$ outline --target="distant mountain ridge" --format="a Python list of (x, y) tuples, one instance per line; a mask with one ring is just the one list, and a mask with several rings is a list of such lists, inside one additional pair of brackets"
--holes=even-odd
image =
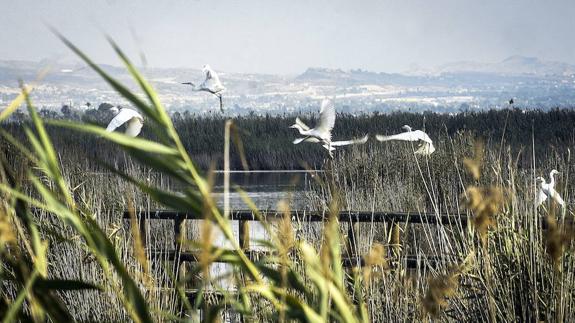
[(506, 75), (525, 75), (548, 76), (563, 76), (575, 74), (575, 66), (567, 63), (554, 61), (545, 61), (535, 57), (530, 57), (518, 55), (513, 55), (499, 62), (493, 63), (483, 63), (464, 61), (451, 63), (440, 66), (435, 72), (439, 74), (450, 73), (467, 73), (471, 72), (478, 73)]
[[(280, 113), (317, 106), (317, 101), (326, 97), (335, 97), (344, 111), (351, 112), (411, 110), (451, 112), (462, 110), (507, 107), (510, 98), (514, 98), (517, 106), (542, 108), (565, 107), (575, 107), (575, 66), (567, 63), (544, 61), (534, 57), (512, 56), (496, 63), (457, 62), (430, 69), (414, 68), (411, 72), (401, 73), (372, 72), (360, 69), (348, 70), (318, 67), (310, 67), (299, 75), (254, 74), (218, 71), (221, 79), (226, 87), (226, 104), (238, 114), (249, 113), (254, 111)], [(71, 62), (63, 63), (46, 61), (34, 62), (0, 60), (0, 105), (6, 105), (18, 91), (18, 80), (30, 82), (36, 79), (39, 72), (47, 66), (52, 67), (35, 91), (34, 98), (38, 105), (59, 109), (64, 102), (69, 105), (72, 100), (78, 103), (122, 102), (118, 96), (100, 76), (84, 64)], [(183, 68), (163, 68), (141, 67), (141, 71), (159, 93), (165, 105), (176, 111), (188, 111), (190, 107), (199, 112), (212, 112), (214, 103), (212, 96), (192, 91), (190, 87), (180, 84), (188, 81), (201, 82), (204, 76), (200, 69)], [(140, 91), (129, 74), (123, 67), (101, 64), (102, 69), (135, 91)]]
[(334, 69), (318, 67), (311, 67), (297, 77), (298, 80), (305, 81), (321, 81), (336, 80), (354, 82), (373, 82), (377, 83), (385, 80), (392, 79), (427, 76), (428, 77), (434, 77), (442, 75), (478, 73), (481, 74), (492, 74), (495, 76), (536, 76), (540, 77), (553, 76), (561, 77), (575, 75), (575, 65), (562, 62), (552, 61), (545, 61), (535, 57), (530, 57), (518, 55), (514, 55), (495, 63), (486, 63), (471, 61), (462, 61), (445, 64), (435, 68), (415, 68), (404, 73), (390, 73), (365, 71), (361, 69), (345, 71), (341, 69)]

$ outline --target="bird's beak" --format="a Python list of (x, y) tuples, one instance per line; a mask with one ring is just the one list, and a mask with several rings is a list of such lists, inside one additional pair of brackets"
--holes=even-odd
[(297, 126), (295, 124), (289, 127), (290, 128), (297, 128)]
[(189, 85), (193, 85), (193, 83), (189, 82), (185, 82), (180, 84)]

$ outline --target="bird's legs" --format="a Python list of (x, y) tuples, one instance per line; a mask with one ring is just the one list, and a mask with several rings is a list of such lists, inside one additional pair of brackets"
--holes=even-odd
[(220, 106), (221, 113), (224, 113), (223, 105), (222, 96), (221, 94), (217, 94), (218, 98), (219, 98)]
[(324, 141), (325, 145), (326, 143), (328, 147), (328, 152), (331, 159), (333, 159), (334, 155), (333, 157), (333, 153), (331, 147), (332, 147), (331, 144), (331, 140), (327, 141)]

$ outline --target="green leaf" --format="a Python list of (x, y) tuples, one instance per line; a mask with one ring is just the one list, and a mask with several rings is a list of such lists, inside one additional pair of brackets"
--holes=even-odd
[(55, 30), (52, 30), (61, 41), (77, 55), (97, 73), (117, 92), (141, 110), (145, 115), (162, 125), (162, 121), (156, 113), (155, 110), (148, 105), (126, 87), (106, 73), (86, 55), (67, 39)]
[(148, 194), (156, 201), (176, 210), (184, 211), (196, 214), (199, 218), (203, 218), (203, 211), (202, 207), (203, 201), (199, 195), (191, 195), (189, 192), (186, 196), (177, 195), (174, 193), (158, 189), (117, 170), (113, 167), (104, 163), (103, 164), (104, 167), (131, 183), (136, 185), (142, 191)]
[(136, 137), (132, 137), (116, 132), (108, 132), (103, 128), (98, 126), (86, 124), (81, 124), (69, 121), (55, 120), (50, 120), (47, 124), (69, 128), (83, 132), (95, 134), (100, 136), (122, 146), (123, 147), (136, 149), (150, 153), (178, 156), (178, 152), (173, 148), (148, 140)]
[(11, 101), (11, 102), (5, 109), (0, 112), (0, 122), (5, 120), (6, 119), (20, 107), (23, 103), (25, 99), (25, 95), (22, 91), (15, 99)]
[(28, 279), (24, 287), (18, 294), (18, 295), (14, 301), (10, 306), (7, 312), (2, 321), (4, 323), (8, 323), (15, 322), (18, 315), (25, 299), (29, 295), (36, 280), (39, 276), (39, 272), (35, 270), (32, 274)]

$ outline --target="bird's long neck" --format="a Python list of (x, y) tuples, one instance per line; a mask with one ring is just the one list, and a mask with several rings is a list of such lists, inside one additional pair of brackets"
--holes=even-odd
[(300, 125), (296, 124), (295, 126), (294, 124), (294, 128), (296, 128), (301, 135), (307, 135), (309, 134), (309, 130), (304, 130)]
[(555, 183), (554, 174), (553, 172), (551, 173), (550, 174), (550, 180), (549, 185), (552, 187), (554, 187)]

